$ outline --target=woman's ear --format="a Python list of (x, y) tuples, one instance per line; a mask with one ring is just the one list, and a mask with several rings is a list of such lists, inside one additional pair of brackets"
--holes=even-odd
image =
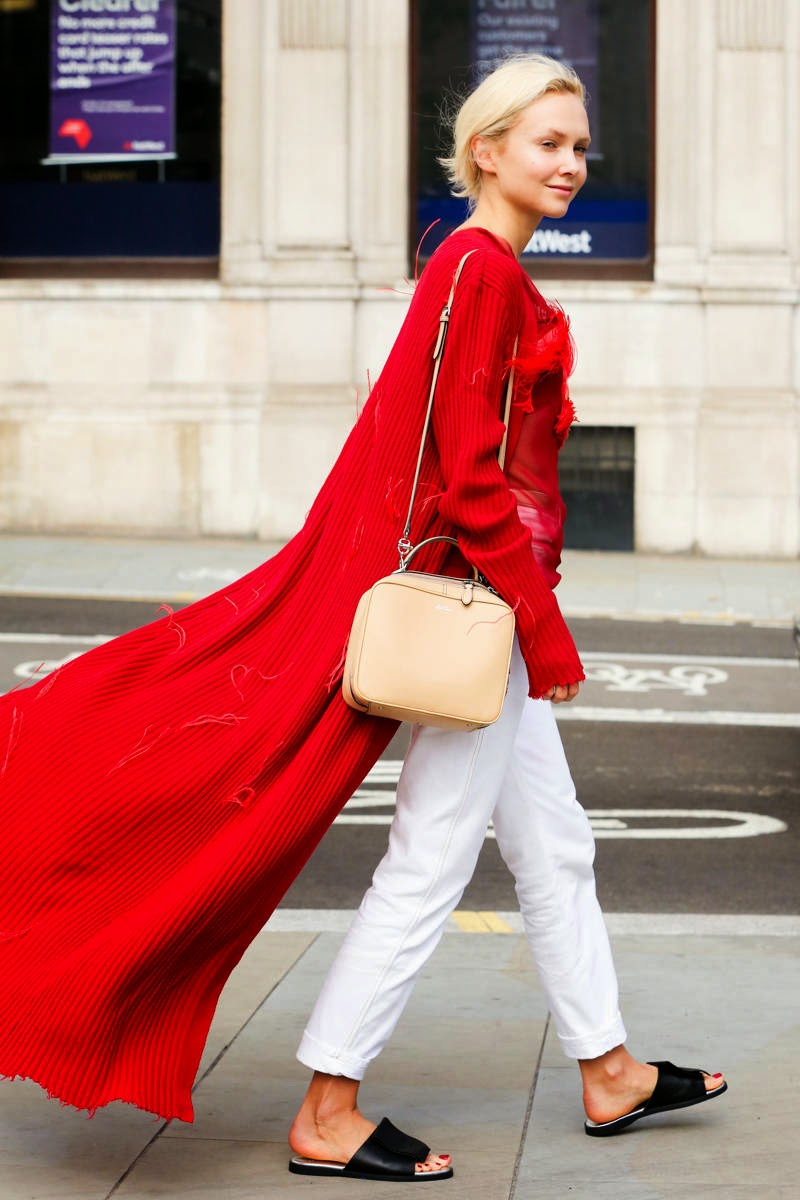
[(481, 171), (491, 174), (497, 174), (494, 159), (497, 144), (481, 135), (474, 135), (470, 146), (473, 160)]

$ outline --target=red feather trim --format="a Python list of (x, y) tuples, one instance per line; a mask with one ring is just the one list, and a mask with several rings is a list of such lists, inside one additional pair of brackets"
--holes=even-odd
[(562, 395), (562, 401), (560, 410), (554, 426), (554, 431), (559, 448), (563, 445), (569, 435), (571, 425), (578, 421), (576, 414), (574, 405), (565, 386), (565, 391)]
[(570, 332), (570, 321), (561, 307), (555, 304), (549, 304), (540, 326), (541, 331), (534, 344), (520, 347), (512, 363), (520, 382), (532, 386), (540, 376), (559, 369), (568, 377), (574, 368), (575, 358), (575, 347)]
[(539, 328), (542, 332), (533, 345), (522, 346), (510, 363), (515, 372), (517, 396), (514, 403), (522, 412), (531, 413), (534, 407), (533, 394), (536, 382), (544, 375), (560, 371), (562, 378), (562, 397), (560, 410), (553, 429), (560, 447), (565, 441), (572, 423), (577, 420), (574, 406), (570, 398), (567, 381), (574, 369), (576, 355), (575, 346), (570, 330), (570, 319), (559, 304), (549, 301)]

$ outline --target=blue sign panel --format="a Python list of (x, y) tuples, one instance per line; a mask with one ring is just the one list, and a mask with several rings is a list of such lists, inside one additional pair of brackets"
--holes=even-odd
[[(567, 218), (555, 220), (544, 217), (523, 254), (525, 258), (543, 258), (574, 261), (621, 259), (640, 260), (647, 257), (649, 250), (648, 206), (646, 200), (626, 201), (597, 201), (576, 199), (572, 204)], [(465, 202), (452, 197), (430, 198), (419, 199), (417, 212), (418, 238), (422, 240), (421, 251), (423, 256), (429, 256), (447, 235), (467, 218), (468, 210)]]

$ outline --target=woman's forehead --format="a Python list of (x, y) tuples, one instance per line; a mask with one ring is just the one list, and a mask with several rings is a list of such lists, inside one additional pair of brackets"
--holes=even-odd
[(571, 93), (551, 93), (539, 98), (531, 103), (521, 114), (519, 124), (524, 124), (528, 129), (543, 132), (557, 133), (563, 136), (578, 136), (589, 137), (589, 124), (585, 108), (579, 97)]

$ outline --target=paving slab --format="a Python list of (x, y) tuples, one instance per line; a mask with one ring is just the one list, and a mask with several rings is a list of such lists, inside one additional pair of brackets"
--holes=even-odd
[(0, 535), (0, 590), (9, 594), (59, 594), (63, 595), (192, 600), (208, 594), (249, 572), (276, 552), (281, 544), (242, 539), (189, 538), (184, 539), (79, 537)]
[[(377, 1119), (386, 1113), (399, 1125), (416, 1132), (435, 1147), (449, 1150), (460, 1162), (458, 1195), (493, 1200), (508, 1200), (529, 1097), (546, 1021), (546, 1010), (524, 939), (511, 936), (482, 939), (446, 938), (420, 980), (389, 1047), (371, 1070), (362, 1092), (363, 1109)], [(288, 1174), (286, 1132), (306, 1087), (309, 1072), (294, 1059), (294, 1052), (320, 984), (340, 942), (338, 933), (319, 936), (255, 1013), (225, 1054), (195, 1089), (195, 1124), (173, 1123), (140, 1158), (116, 1194), (123, 1198), (166, 1196), (246, 1198), (260, 1188), (260, 1195), (297, 1195), (312, 1185), (315, 1197), (362, 1195), (367, 1184), (303, 1179)], [(393, 1196), (396, 1186), (381, 1186), (381, 1196)], [(188, 1143), (197, 1148), (196, 1156), (186, 1155)]]
[(93, 1118), (60, 1105), (57, 1100), (50, 1099), (33, 1083), (3, 1081), (0, 1085), (0, 1195), (5, 1200), (105, 1200), (114, 1184), (164, 1124), (151, 1115), (124, 1105), (115, 1105), (101, 1111)]
[[(35, 1083), (0, 1081), (0, 1197), (7, 1200), (102, 1200), (149, 1142), (164, 1130), (164, 1121), (127, 1105), (115, 1104), (99, 1111), (93, 1118), (48, 1098)], [(263, 1001), (313, 941), (314, 933), (277, 932), (259, 935), (246, 952), (221, 997), (201, 1064), (199, 1078), (230, 1044)]]
[(311, 932), (261, 932), (251, 944), (237, 966), (235, 975), (221, 995), (199, 1068), (197, 1079), (201, 1079), (217, 1058), (230, 1044), (315, 940), (315, 934)]
[(694, 1200), (708, 1195), (773, 1200), (800, 1194), (800, 1159), (796, 1151), (796, 1111), (799, 1085), (800, 1029), (796, 997), (800, 988), (800, 939), (623, 937), (614, 940), (630, 1046), (637, 1055), (725, 1071), (730, 1091), (708, 1105), (655, 1117), (616, 1137), (602, 1140), (584, 1136), (579, 1093), (549, 1030), (513, 1200), (555, 1200), (569, 1194), (571, 1200)]
[(565, 614), (622, 617), (697, 619), (719, 622), (742, 620), (774, 624), (788, 623), (800, 606), (800, 567), (797, 560), (753, 559), (720, 559), (689, 555), (666, 555), (565, 550), (563, 557), (558, 597)]

